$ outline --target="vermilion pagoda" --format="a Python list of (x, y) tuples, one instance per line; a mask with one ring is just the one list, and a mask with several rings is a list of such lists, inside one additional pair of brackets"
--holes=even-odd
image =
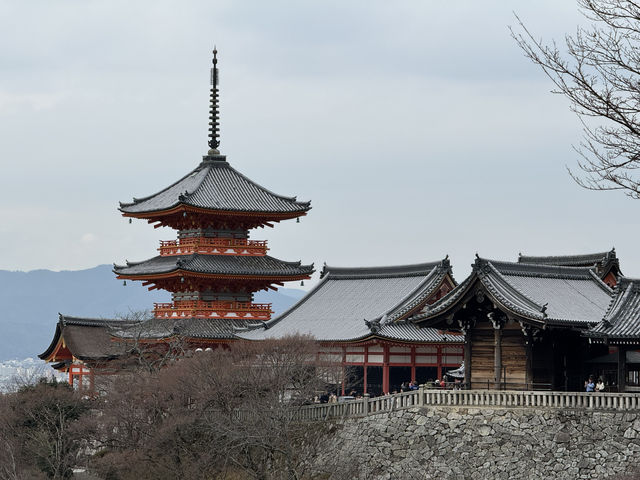
[(197, 167), (175, 183), (153, 195), (119, 205), (123, 216), (144, 219), (156, 226), (168, 226), (178, 231), (176, 240), (162, 241), (159, 248), (159, 255), (146, 261), (115, 266), (114, 271), (120, 280), (140, 280), (151, 289), (161, 288), (172, 292), (172, 303), (155, 304), (154, 313), (155, 318), (190, 319), (195, 318), (236, 320), (252, 322), (270, 320), (271, 304), (253, 303), (253, 293), (260, 290), (273, 289), (284, 282), (308, 279), (313, 271), (313, 265), (302, 265), (298, 262), (286, 262), (267, 255), (267, 241), (249, 239), (250, 230), (284, 220), (304, 216), (310, 208), (310, 202), (298, 202), (296, 198), (279, 196), (260, 186), (232, 168), (219, 150), (219, 130), (217, 53), (214, 49), (213, 67), (211, 71), (211, 103), (208, 153)]

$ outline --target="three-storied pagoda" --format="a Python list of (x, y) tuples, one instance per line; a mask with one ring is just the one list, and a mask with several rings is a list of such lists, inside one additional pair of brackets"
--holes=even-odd
[(155, 318), (198, 318), (249, 321), (264, 321), (270, 319), (272, 305), (253, 303), (253, 292), (274, 288), (288, 281), (309, 279), (314, 265), (302, 265), (298, 262), (285, 262), (267, 255), (267, 241), (249, 240), (249, 231), (257, 227), (272, 226), (274, 222), (304, 216), (310, 208), (310, 202), (298, 202), (296, 198), (279, 196), (255, 183), (232, 168), (219, 150), (219, 124), (217, 51), (213, 50), (213, 65), (211, 72), (211, 103), (209, 129), (209, 151), (197, 167), (175, 183), (153, 195), (119, 205), (123, 216), (144, 219), (156, 226), (168, 226), (178, 231), (177, 239), (161, 242), (158, 256), (145, 261), (113, 267), (120, 280), (140, 280), (151, 289), (161, 288), (172, 292), (172, 303), (155, 304), (154, 313)]
[(313, 272), (313, 265), (282, 261), (268, 255), (267, 241), (250, 239), (249, 230), (306, 215), (310, 208), (310, 203), (278, 195), (257, 184), (231, 167), (224, 156), (220, 155), (217, 52), (214, 48), (211, 84), (208, 152), (197, 167), (175, 183), (155, 194), (119, 205), (124, 217), (144, 219), (156, 227), (167, 226), (177, 230), (177, 239), (160, 242), (159, 256), (140, 262), (128, 262), (124, 265), (113, 265), (118, 279), (142, 281), (149, 289), (164, 289), (172, 293), (172, 302), (155, 304), (152, 320), (137, 322), (100, 319), (80, 319), (61, 314), (51, 346), (39, 357), (54, 364), (54, 368), (69, 373), (69, 381), (82, 387), (82, 376), (89, 376), (92, 385), (95, 370), (106, 371), (108, 363), (127, 351), (127, 341), (162, 342), (178, 336), (193, 348), (234, 340), (236, 331), (271, 319), (271, 304), (255, 303), (253, 294), (261, 290), (276, 289), (285, 282), (308, 280)]

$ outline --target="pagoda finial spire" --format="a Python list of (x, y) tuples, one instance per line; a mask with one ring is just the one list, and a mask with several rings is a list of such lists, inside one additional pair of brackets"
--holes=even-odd
[(218, 149), (220, 144), (219, 135), (219, 118), (218, 95), (218, 80), (217, 57), (217, 50), (214, 45), (213, 54), (213, 58), (211, 72), (210, 108), (209, 123), (209, 139), (208, 144), (210, 149), (208, 153), (210, 155), (216, 155), (220, 153)]

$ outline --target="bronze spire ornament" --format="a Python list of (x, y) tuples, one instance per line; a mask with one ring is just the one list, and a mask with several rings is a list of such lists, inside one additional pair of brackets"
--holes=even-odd
[(219, 121), (218, 98), (218, 79), (217, 56), (217, 50), (214, 45), (213, 56), (210, 81), (211, 82), (210, 99), (209, 132), (209, 139), (208, 144), (210, 149), (207, 155), (217, 155), (220, 153), (218, 149), (220, 144), (219, 135)]

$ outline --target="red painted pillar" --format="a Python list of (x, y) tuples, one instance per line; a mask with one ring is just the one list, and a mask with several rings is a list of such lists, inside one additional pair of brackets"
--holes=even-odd
[(383, 347), (383, 393), (389, 393), (390, 380), (389, 375), (389, 347), (385, 344)]
[(438, 379), (442, 379), (442, 347), (438, 345), (437, 350), (437, 375)]
[(68, 382), (72, 387), (73, 385), (73, 384), (72, 363), (69, 367), (68, 374)]
[(363, 380), (364, 384), (363, 389), (363, 394), (369, 393), (367, 391), (368, 376), (367, 378), (368, 349), (367, 346), (364, 347), (363, 369)]
[(344, 347), (342, 349), (342, 386), (341, 395), (344, 396), (345, 394), (345, 381), (346, 361), (346, 351)]
[(411, 347), (411, 382), (415, 382), (416, 380), (416, 356), (415, 347)]

